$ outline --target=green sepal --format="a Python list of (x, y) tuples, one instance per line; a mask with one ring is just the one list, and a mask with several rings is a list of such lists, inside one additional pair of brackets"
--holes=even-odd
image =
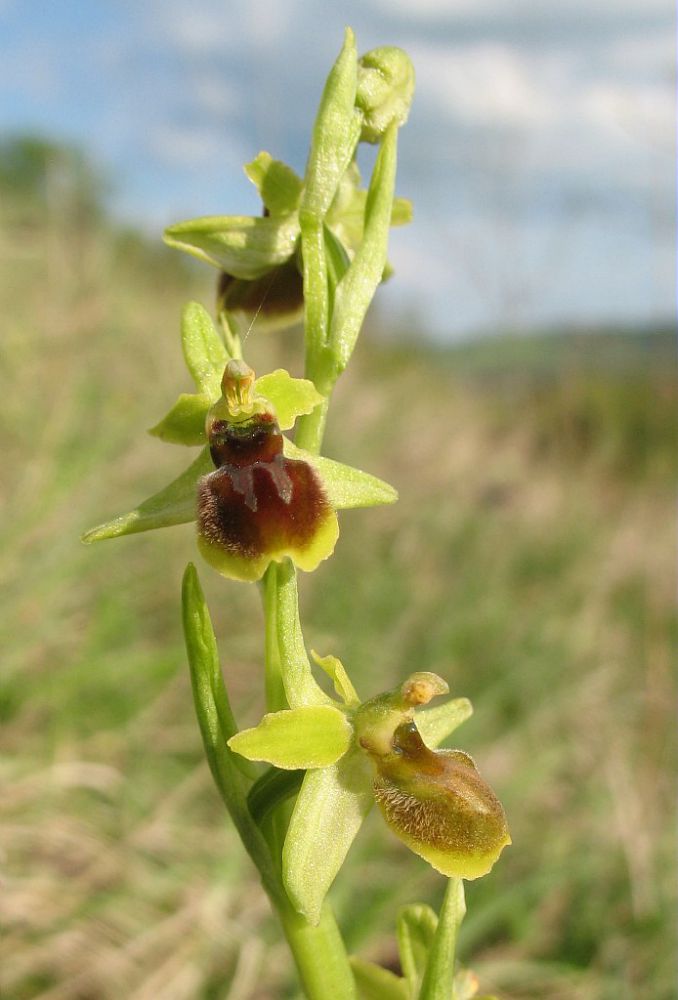
[(189, 302), (182, 311), (181, 326), (182, 349), (185, 362), (199, 392), (207, 395), (213, 400), (220, 396), (220, 381), (229, 356), (208, 312), (198, 302)]
[(435, 934), (431, 944), (418, 1000), (447, 1000), (454, 995), (453, 988), (457, 933), (465, 912), (464, 888), (462, 878), (450, 878), (448, 883)]
[(205, 419), (214, 399), (206, 394), (190, 394), (182, 393), (172, 408), (158, 424), (148, 430), (149, 434), (168, 443), (190, 446), (205, 444)]
[(227, 741), (237, 730), (222, 676), (213, 628), (195, 567), (189, 563), (185, 572), (182, 585), (182, 609), (183, 625), (195, 707), (207, 759), (217, 787), (242, 840), (259, 871), (265, 886), (274, 899), (281, 899), (280, 882), (267, 845), (249, 810), (247, 803), (247, 784), (242, 773), (242, 760), (228, 748)]
[(351, 742), (352, 728), (346, 716), (338, 709), (328, 705), (303, 707), (266, 714), (257, 726), (237, 733), (229, 739), (228, 744), (232, 750), (250, 760), (266, 762), (282, 769), (293, 770), (326, 767), (336, 762), (347, 750)]
[(472, 715), (473, 709), (471, 702), (465, 698), (458, 698), (446, 702), (435, 707), (417, 712), (416, 717), (416, 724), (420, 734), (426, 745), (434, 749)]
[(254, 160), (245, 165), (244, 169), (248, 178), (256, 187), (263, 203), (271, 216), (287, 215), (295, 211), (298, 207), (303, 187), (303, 182), (293, 169), (281, 161), (273, 159), (268, 152), (262, 151)]
[(425, 969), (429, 951), (436, 932), (438, 917), (431, 907), (425, 904), (412, 904), (402, 908), (398, 914), (397, 925), (397, 936), (401, 968), (407, 981), (411, 997), (417, 997)]
[(298, 416), (310, 413), (318, 405), (323, 402), (324, 398), (309, 379), (292, 378), (285, 369), (277, 369), (258, 378), (253, 385), (256, 393), (266, 398), (274, 407), (278, 423), (282, 431), (292, 428)]
[(347, 706), (354, 707), (360, 705), (360, 699), (343, 665), (339, 659), (331, 655), (321, 657), (312, 649), (311, 656), (314, 661), (331, 678), (336, 693)]
[(255, 279), (292, 257), (299, 232), (299, 223), (295, 215), (283, 217), (217, 216), (199, 218), (179, 223), (165, 230), (164, 240), (170, 246), (184, 251), (223, 270), (228, 274), (238, 278)]
[(89, 530), (82, 536), (82, 541), (88, 544), (103, 540), (189, 522), (196, 519), (196, 490), (198, 479), (214, 469), (207, 447), (205, 448), (185, 471), (166, 487), (142, 503), (135, 509)]
[(373, 802), (371, 769), (364, 754), (358, 748), (348, 751), (337, 763), (329, 767), (307, 771), (290, 822), (283, 850), (283, 879), (286, 891), (294, 907), (314, 925), (318, 924), (324, 899), (341, 866), (356, 835)]
[(405, 980), (386, 968), (364, 960), (356, 956), (350, 956), (350, 963), (355, 979), (358, 1000), (410, 1000), (411, 995), (409, 991)]
[(393, 503), (398, 499), (397, 491), (387, 483), (365, 472), (324, 457), (313, 455), (297, 447), (287, 439), (284, 439), (284, 452), (287, 457), (307, 461), (316, 468), (322, 480), (328, 500), (335, 509), (361, 508)]
[(329, 334), (330, 342), (340, 371), (346, 367), (354, 347), (366, 313), (377, 287), (382, 279), (387, 260), (388, 236), (393, 203), (397, 155), (397, 127), (394, 123), (387, 130), (380, 146), (370, 182), (365, 209), (365, 221), (363, 238), (351, 264), (335, 293), (334, 311)]

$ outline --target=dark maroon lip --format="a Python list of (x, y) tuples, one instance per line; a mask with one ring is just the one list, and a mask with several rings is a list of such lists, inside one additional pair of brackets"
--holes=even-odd
[(302, 547), (311, 541), (319, 525), (331, 509), (319, 479), (308, 463), (279, 455), (272, 462), (256, 461), (240, 467), (224, 464), (200, 480), (198, 500), (198, 524), (202, 537), (232, 553), (249, 559), (286, 547)]
[(283, 438), (278, 424), (270, 414), (261, 414), (242, 424), (237, 424), (222, 420), (215, 421), (209, 429), (210, 454), (216, 467), (228, 466), (243, 467), (258, 462), (269, 462), (283, 452)]

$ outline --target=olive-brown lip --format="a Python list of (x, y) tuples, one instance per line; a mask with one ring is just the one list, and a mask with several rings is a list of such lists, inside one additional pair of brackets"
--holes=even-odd
[(415, 724), (411, 722), (400, 725), (394, 734), (392, 755), (375, 758), (377, 773), (374, 784), (375, 797), (387, 821), (398, 832), (423, 845), (443, 851), (453, 851), (463, 854), (491, 853), (497, 845), (506, 843), (508, 834), (504, 811), (494, 792), (478, 772), (471, 758), (463, 752), (450, 750), (432, 751), (423, 742)]

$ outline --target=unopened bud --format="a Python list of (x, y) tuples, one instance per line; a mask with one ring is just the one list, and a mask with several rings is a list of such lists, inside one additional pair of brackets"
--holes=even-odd
[(396, 47), (381, 47), (370, 51), (360, 58), (358, 65), (358, 83), (356, 97), (356, 105), (363, 114), (362, 141), (378, 143), (389, 126), (394, 122), (398, 127), (406, 123), (414, 89), (415, 77), (412, 62), (404, 51)]

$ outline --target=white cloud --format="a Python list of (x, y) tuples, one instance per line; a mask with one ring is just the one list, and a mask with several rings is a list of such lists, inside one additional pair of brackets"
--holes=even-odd
[(300, 0), (233, 0), (228, 4), (211, 0), (187, 3), (183, 0), (155, 0), (151, 16), (156, 27), (178, 52), (188, 56), (195, 56), (218, 53), (228, 54), (238, 51), (264, 49), (283, 44), (298, 11)]
[(160, 36), (161, 43), (169, 42), (175, 48), (188, 55), (203, 55), (210, 52), (221, 51), (226, 52), (236, 46), (238, 41), (239, 29), (233, 15), (229, 16), (224, 6), (211, 3), (200, 3), (194, 2), (187, 4), (181, 0), (155, 0), (148, 8), (148, 19), (149, 31)]
[(165, 123), (155, 125), (146, 136), (146, 147), (151, 154), (168, 166), (193, 168), (197, 169), (211, 162), (218, 162), (226, 169), (240, 169), (242, 164), (247, 158), (245, 150), (229, 135), (226, 140), (211, 127), (183, 126), (176, 124)]
[(222, 77), (213, 73), (199, 74), (191, 81), (192, 97), (200, 109), (215, 117), (223, 117), (232, 113), (238, 108), (239, 96), (233, 86)]
[(628, 139), (633, 139), (659, 147), (672, 148), (675, 113), (675, 106), (672, 92), (666, 87), (659, 84), (648, 83), (643, 85), (605, 84), (593, 87), (583, 98), (581, 109), (593, 125), (597, 124), (618, 133)]
[(521, 125), (542, 123), (555, 115), (553, 99), (523, 56), (506, 45), (495, 43), (443, 47), (414, 45), (409, 49), (416, 68), (418, 94), (433, 101), (443, 110), (453, 116), (481, 125)]
[[(668, 49), (655, 38), (645, 39), (633, 63), (634, 72), (628, 73), (622, 58), (627, 47), (634, 51), (628, 39), (623, 45), (617, 41), (601, 49), (593, 64), (588, 55), (567, 49), (533, 53), (506, 44), (492, 43), (440, 46), (419, 44), (409, 48), (417, 71), (418, 99), (429, 103), (429, 111), (447, 116), (451, 129), (455, 121), (472, 128), (489, 129), (505, 127), (517, 129), (525, 136), (552, 145), (564, 145), (575, 140), (572, 161), (585, 160), (594, 145), (598, 157), (607, 143), (609, 155), (616, 155), (619, 142), (665, 146), (672, 142), (674, 114), (673, 92), (668, 73), (661, 75), (652, 56), (667, 55)], [(565, 160), (559, 163), (562, 168), (570, 158), (565, 149)]]
[(372, 6), (385, 13), (391, 14), (411, 22), (416, 21), (424, 22), (466, 20), (470, 18), (485, 23), (501, 16), (518, 17), (522, 20), (546, 19), (550, 21), (582, 17), (586, 19), (597, 16), (616, 18), (636, 15), (646, 17), (654, 13), (665, 14), (668, 18), (673, 16), (673, 5), (666, 0), (570, 0), (559, 8), (554, 5), (553, 0), (522, 0), (518, 6), (514, 0), (372, 0)]

